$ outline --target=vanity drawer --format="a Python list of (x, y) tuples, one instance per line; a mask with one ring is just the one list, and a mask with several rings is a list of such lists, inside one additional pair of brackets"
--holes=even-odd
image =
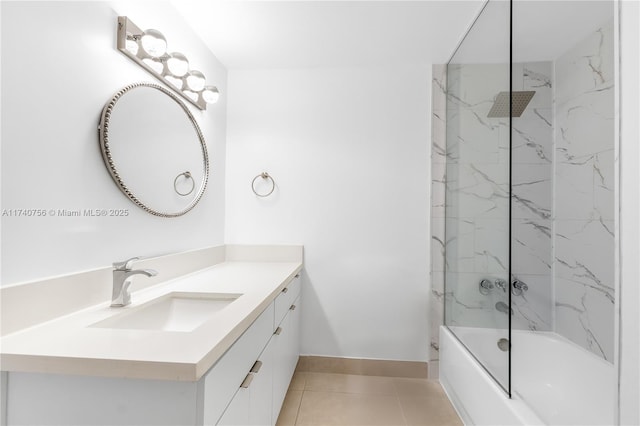
[(300, 294), (301, 284), (301, 271), (293, 278), (276, 298), (274, 303), (275, 307), (274, 330), (280, 324), (294, 302)]
[(266, 309), (206, 374), (204, 378), (204, 424), (216, 424), (229, 402), (233, 397), (269, 340), (273, 333), (274, 304), (272, 303)]

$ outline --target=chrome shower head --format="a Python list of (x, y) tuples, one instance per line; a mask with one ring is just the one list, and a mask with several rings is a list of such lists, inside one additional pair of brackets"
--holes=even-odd
[[(535, 91), (513, 91), (511, 97), (512, 112), (512, 117), (520, 117), (531, 100), (535, 93)], [(493, 105), (487, 116), (490, 118), (498, 118), (509, 117), (509, 92), (500, 92), (496, 97)]]

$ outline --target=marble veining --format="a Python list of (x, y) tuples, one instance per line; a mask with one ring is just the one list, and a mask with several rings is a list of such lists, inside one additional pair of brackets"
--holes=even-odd
[[(552, 62), (513, 63), (514, 89), (536, 91), (522, 117), (512, 119), (512, 130), (506, 118), (491, 119), (487, 114), (497, 93), (508, 89), (508, 68), (501, 64), (456, 64), (448, 66), (433, 66), (432, 145), (432, 325), (431, 360), (438, 360), (438, 331), (445, 310), (447, 324), (504, 328), (508, 317), (495, 309), (496, 302), (508, 300), (504, 292), (494, 291), (488, 296), (479, 294), (478, 283), (483, 279), (505, 279), (510, 265), (513, 276), (527, 283), (530, 288), (524, 295), (512, 296), (513, 328), (539, 331), (554, 331), (605, 359), (611, 360), (613, 355), (614, 264), (615, 196), (614, 107), (613, 26), (610, 21)], [(511, 242), (505, 224), (511, 214)], [(512, 178), (509, 188), (509, 166)]]
[(609, 21), (556, 60), (555, 80), (556, 86), (556, 175), (555, 194), (556, 198), (554, 243), (555, 247), (554, 276), (556, 297), (554, 306), (556, 332), (608, 361), (613, 361), (615, 304), (614, 274), (615, 220), (614, 208), (616, 159), (614, 153), (614, 127), (613, 22)]
[(429, 362), (437, 362), (439, 358), (439, 329), (443, 322), (444, 317), (445, 301), (444, 287), (445, 275), (445, 217), (446, 157), (446, 65), (433, 65), (432, 70), (432, 117), (431, 182), (431, 271), (430, 314), (431, 332)]
[[(495, 289), (488, 295), (479, 294), (478, 285), (482, 279), (509, 281), (509, 251), (511, 247), (511, 270), (515, 277), (531, 282), (531, 291), (520, 297), (512, 297), (513, 323), (515, 328), (547, 331), (552, 329), (552, 271), (553, 159), (553, 64), (549, 62), (514, 64), (513, 78), (518, 90), (536, 90), (529, 106), (519, 118), (513, 118), (511, 132), (508, 118), (491, 119), (486, 116), (494, 98), (501, 91), (508, 90), (508, 75), (503, 64), (470, 64), (450, 66), (447, 84), (439, 83), (437, 87), (446, 87), (447, 110), (446, 123), (447, 141), (445, 157), (448, 161), (446, 172), (446, 266), (448, 288), (452, 290), (447, 312), (447, 324), (454, 324), (505, 328), (508, 323), (508, 316), (496, 310), (496, 302), (508, 302), (508, 293)], [(508, 223), (511, 210), (512, 240), (509, 240)], [(512, 179), (509, 186), (510, 166)]]
[(524, 80), (530, 81), (526, 88), (531, 89), (552, 88), (551, 77), (546, 73), (539, 72), (532, 67), (525, 65), (523, 70), (523, 74)]

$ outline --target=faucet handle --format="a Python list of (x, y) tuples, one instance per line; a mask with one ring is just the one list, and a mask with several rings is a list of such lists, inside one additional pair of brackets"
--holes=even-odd
[(131, 269), (133, 261), (138, 260), (139, 260), (139, 257), (133, 257), (123, 262), (117, 262), (113, 263), (113, 266), (115, 270), (119, 270), (126, 271)]
[(512, 283), (512, 294), (516, 296), (520, 296), (521, 295), (528, 290), (528, 288), (527, 284), (522, 281), (518, 279), (515, 279)]

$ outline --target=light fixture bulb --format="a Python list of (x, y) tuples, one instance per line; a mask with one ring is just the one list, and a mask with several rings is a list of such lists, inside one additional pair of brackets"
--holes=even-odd
[(169, 58), (167, 60), (167, 68), (171, 74), (177, 77), (181, 77), (185, 75), (189, 70), (189, 64), (188, 60), (185, 55), (178, 52), (174, 52), (169, 54)]
[(219, 98), (220, 94), (218, 89), (214, 86), (207, 86), (203, 89), (202, 93), (202, 97), (205, 102), (209, 104), (212, 104), (217, 102)]
[(205, 86), (205, 77), (201, 72), (197, 71), (192, 71), (187, 74), (186, 81), (187, 85), (192, 91), (197, 92), (202, 91)]
[(145, 31), (141, 38), (141, 44), (144, 51), (153, 57), (159, 57), (165, 54), (167, 49), (167, 43), (165, 38), (162, 33), (154, 29), (150, 29)]
[(127, 38), (125, 42), (125, 49), (133, 55), (136, 56), (139, 50), (139, 45), (132, 35), (128, 33)]
[(163, 78), (173, 86), (181, 90), (182, 90), (184, 83), (182, 79), (181, 78), (177, 78), (170, 75), (165, 75)]
[(184, 90), (182, 93), (191, 99), (195, 102), (197, 102), (199, 97), (199, 94), (190, 90)]
[(160, 61), (156, 59), (150, 58), (145, 58), (141, 60), (155, 72), (158, 74), (162, 74), (162, 73), (164, 69), (164, 64)]

